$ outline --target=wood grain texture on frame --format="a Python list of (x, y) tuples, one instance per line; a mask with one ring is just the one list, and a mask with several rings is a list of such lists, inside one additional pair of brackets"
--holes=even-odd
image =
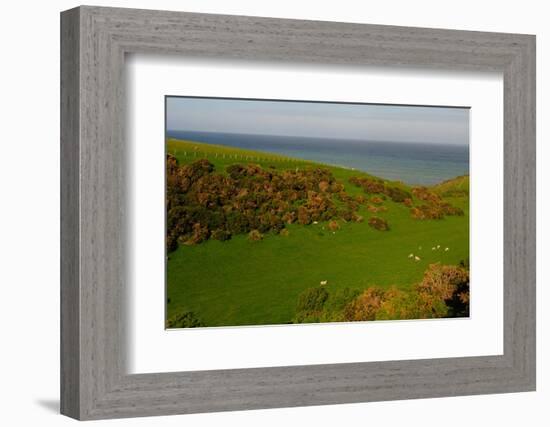
[[(524, 391), (535, 390), (535, 36), (523, 35), (204, 14), (91, 7), (84, 6), (61, 13), (61, 412), (78, 420), (236, 410)], [(502, 71), (504, 80), (504, 355), (494, 356), (358, 363), (127, 375), (126, 354), (125, 300), (127, 280), (126, 175), (124, 59), (127, 53), (175, 54), (190, 57), (276, 61), (286, 61), (293, 64), (330, 64), (344, 66), (380, 65), (458, 70)]]

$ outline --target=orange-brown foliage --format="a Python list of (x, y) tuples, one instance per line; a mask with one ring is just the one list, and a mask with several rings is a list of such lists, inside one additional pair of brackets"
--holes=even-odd
[(334, 231), (336, 231), (340, 229), (340, 226), (337, 221), (333, 220), (331, 220), (328, 224), (328, 226), (329, 230)]
[(383, 203), (383, 199), (381, 197), (375, 196), (370, 199), (370, 201), (371, 203), (376, 204), (378, 205)]
[(360, 321), (375, 320), (376, 314), (383, 302), (385, 294), (383, 290), (375, 287), (371, 287), (364, 290), (361, 294), (345, 307), (344, 312), (344, 318), (348, 321)]
[(369, 226), (376, 229), (376, 230), (383, 231), (387, 231), (389, 230), (389, 226), (387, 222), (387, 221), (379, 217), (371, 217), (368, 221)]
[[(257, 229), (259, 233), (279, 232), (288, 224), (296, 222), (306, 225), (314, 221), (329, 221), (344, 216), (351, 221), (360, 204), (354, 198), (346, 193), (343, 185), (336, 181), (330, 170), (318, 167), (299, 170), (291, 170), (279, 171), (253, 164), (232, 164), (226, 168), (227, 174), (215, 173), (214, 166), (206, 159), (199, 159), (189, 164), (179, 165), (175, 157), (168, 153), (166, 161), (167, 181), (166, 199), (167, 219), (166, 246), (168, 251), (176, 250), (178, 244), (198, 244), (208, 239), (227, 240), (234, 234), (245, 234)], [(344, 201), (346, 210), (339, 209), (336, 200)]]

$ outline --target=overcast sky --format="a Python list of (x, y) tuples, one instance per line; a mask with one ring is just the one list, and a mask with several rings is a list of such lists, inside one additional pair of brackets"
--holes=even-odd
[(199, 131), (279, 135), (384, 141), (417, 142), (466, 145), (469, 141), (469, 109), (461, 108), (401, 106), (273, 101), (202, 98), (167, 97), (166, 125), (168, 130)]

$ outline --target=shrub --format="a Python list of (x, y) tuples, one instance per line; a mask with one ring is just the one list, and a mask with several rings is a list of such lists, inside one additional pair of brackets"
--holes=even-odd
[(208, 227), (199, 223), (194, 223), (191, 235), (186, 239), (182, 242), (186, 245), (192, 245), (200, 243), (208, 239), (210, 233), (209, 232)]
[(299, 323), (305, 323), (318, 322), (320, 318), (325, 303), (329, 297), (328, 291), (323, 287), (317, 287), (315, 288), (308, 288), (299, 295), (296, 310), (294, 322)]
[(410, 291), (403, 291), (393, 287), (385, 291), (375, 287), (368, 288), (346, 306), (343, 311), (345, 319), (349, 321), (360, 320), (416, 319), (427, 318), (458, 317), (464, 317), (469, 315), (469, 273), (461, 266), (431, 264), (424, 274), (423, 280)]
[(341, 211), (340, 217), (345, 221), (352, 221), (354, 216), (354, 211), (349, 209), (345, 209)]
[(414, 219), (422, 220), (433, 219), (442, 219), (444, 216), (444, 212), (439, 206), (435, 205), (421, 205), (417, 207), (413, 207), (410, 209), (411, 215)]
[(431, 264), (425, 272), (422, 281), (414, 288), (419, 296), (419, 306), (422, 307), (426, 317), (448, 317), (467, 316), (469, 312), (469, 274), (467, 270), (459, 266), (434, 264)]
[(345, 202), (349, 211), (354, 211), (358, 210), (360, 204), (353, 199), (349, 199)]
[(385, 212), (389, 211), (388, 210), (388, 208), (384, 206), (380, 206), (368, 205), (367, 208), (368, 211), (372, 213)]
[(216, 240), (223, 241), (229, 240), (231, 238), (231, 234), (230, 232), (223, 229), (215, 229), (211, 234), (211, 238)]
[[(365, 193), (370, 194), (379, 194), (380, 199), (385, 200), (387, 195), (393, 202), (402, 202), (407, 198), (411, 198), (412, 196), (409, 192), (398, 186), (390, 185), (382, 180), (373, 178), (359, 177), (350, 177), (349, 182), (358, 187), (362, 188)], [(376, 202), (370, 200), (374, 203), (378, 203)]]
[(384, 298), (385, 292), (381, 289), (374, 287), (369, 287), (345, 307), (344, 312), (344, 318), (348, 321), (360, 321), (375, 320), (376, 314), (382, 304)]
[(338, 216), (338, 211), (335, 206), (330, 206), (321, 214), (319, 220), (323, 221), (327, 221)]
[(344, 314), (345, 307), (349, 304), (359, 295), (360, 291), (355, 289), (345, 288), (334, 290), (329, 293), (329, 296), (323, 307), (322, 313), (319, 317), (321, 322), (339, 322), (346, 321)]
[(353, 213), (352, 218), (354, 222), (358, 223), (362, 223), (364, 221), (364, 217), (360, 215), (356, 214), (358, 213)]
[(333, 193), (339, 193), (345, 189), (344, 185), (340, 183), (335, 182), (331, 184), (330, 191)]
[(452, 204), (447, 203), (443, 203), (439, 205), (445, 215), (452, 216), (463, 216), (464, 212), (461, 208), (450, 205)]
[(232, 178), (236, 180), (245, 176), (246, 174), (246, 168), (244, 165), (240, 164), (233, 164), (226, 167), (226, 171), (228, 175)]
[(362, 291), (346, 289), (329, 292), (326, 287), (308, 288), (299, 297), (294, 321), (299, 323), (308, 322), (391, 320), (451, 317), (463, 317), (469, 315), (469, 275), (467, 270), (460, 266), (431, 264), (425, 272), (422, 281), (409, 290), (402, 290), (392, 287), (386, 290), (373, 286)]
[(418, 297), (417, 293), (413, 292), (408, 292), (400, 290), (394, 287), (392, 287), (385, 292), (384, 298), (378, 310), (375, 315), (375, 320), (392, 320), (417, 319), (425, 317), (419, 310)]
[(166, 237), (166, 248), (167, 252), (171, 252), (177, 249), (178, 245), (177, 241), (177, 237), (172, 233), (168, 233)]
[(414, 207), (413, 206), (410, 210), (411, 216), (412, 218), (420, 220), (426, 219), (423, 212), (420, 208)]
[(376, 204), (378, 205), (383, 203), (383, 199), (381, 197), (375, 196), (370, 199), (370, 201), (371, 203)]
[(361, 195), (357, 195), (356, 197), (355, 195), (355, 201), (360, 204), (365, 204), (368, 200), (365, 196)]
[(232, 234), (240, 234), (246, 232), (248, 229), (248, 222), (245, 216), (241, 212), (237, 211), (232, 211), (226, 215), (226, 227), (228, 231)]
[[(226, 240), (233, 235), (248, 233), (255, 229), (258, 233), (280, 232), (286, 224), (297, 222), (305, 226), (314, 221), (333, 221), (340, 218), (350, 221), (355, 219), (360, 204), (366, 200), (365, 196), (353, 197), (346, 192), (344, 186), (335, 180), (330, 170), (319, 167), (293, 171), (279, 171), (252, 164), (233, 164), (226, 168), (227, 175), (214, 173), (214, 166), (205, 158), (180, 166), (174, 156), (167, 155), (166, 163), (167, 177), (166, 202), (167, 220), (166, 246), (168, 251), (174, 250), (178, 244), (194, 245), (209, 239)], [(339, 202), (343, 202), (343, 208)]]
[(439, 195), (430, 190), (425, 187), (415, 187), (412, 191), (416, 198), (418, 198), (426, 203), (416, 207), (412, 207), (412, 201), (406, 205), (411, 207), (411, 216), (415, 219), (423, 220), (430, 219), (441, 219), (446, 215), (453, 215), (460, 216), (464, 215), (464, 211), (460, 208), (443, 201)]
[(469, 303), (470, 299), (469, 286), (469, 281), (465, 281), (458, 284), (453, 292), (451, 298), (445, 300), (448, 310), (447, 317), (469, 317)]
[(202, 327), (207, 326), (199, 320), (192, 311), (187, 311), (185, 312), (179, 313), (173, 316), (166, 320), (166, 328), (187, 328)]
[(340, 229), (340, 226), (337, 221), (333, 220), (329, 222), (328, 225), (329, 230), (334, 231), (336, 231)]
[(289, 211), (284, 214), (282, 218), (283, 221), (288, 224), (292, 224), (296, 219), (296, 212), (292, 211)]
[(365, 193), (371, 194), (382, 193), (384, 192), (384, 183), (382, 180), (363, 177), (350, 177), (349, 182), (358, 187), (361, 187)]
[(432, 203), (437, 204), (441, 202), (441, 197), (427, 188), (428, 187), (416, 187), (412, 189), (412, 194), (417, 198), (423, 201)]
[(298, 215), (297, 213), (298, 222), (302, 225), (309, 225), (312, 221), (311, 215), (310, 214), (308, 210), (305, 206), (300, 206), (298, 209)]
[(325, 287), (319, 287), (308, 288), (302, 292), (299, 296), (296, 311), (318, 311), (322, 309), (329, 296), (328, 292)]
[(412, 195), (408, 192), (398, 187), (386, 187), (385, 192), (390, 198), (392, 201), (400, 203), (405, 201), (406, 199), (410, 199)]
[(368, 221), (369, 226), (376, 229), (376, 230), (383, 231), (387, 231), (389, 230), (389, 226), (387, 222), (387, 221), (379, 217), (371, 217)]
[(328, 181), (320, 181), (318, 185), (320, 191), (322, 192), (326, 192), (330, 189), (330, 185)]
[(253, 229), (255, 230), (250, 231), (248, 235), (248, 240), (251, 241), (259, 241), (263, 239), (263, 234), (261, 234), (259, 230)]

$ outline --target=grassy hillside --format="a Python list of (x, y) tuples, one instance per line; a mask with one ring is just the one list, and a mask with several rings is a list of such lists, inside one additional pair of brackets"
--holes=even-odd
[[(329, 230), (325, 222), (308, 225), (291, 224), (286, 226), (289, 236), (271, 234), (258, 242), (250, 242), (245, 235), (236, 235), (226, 241), (211, 240), (192, 246), (180, 245), (177, 250), (169, 254), (167, 278), (168, 317), (183, 311), (192, 311), (208, 326), (290, 323), (294, 315), (298, 295), (307, 288), (318, 286), (321, 281), (327, 281), (326, 287), (332, 290), (348, 288), (360, 290), (372, 285), (408, 289), (420, 280), (428, 265), (432, 263), (457, 264), (469, 255), (468, 224), (468, 192), (452, 190), (468, 188), (468, 176), (435, 187), (445, 200), (464, 210), (465, 216), (452, 216), (439, 220), (414, 220), (407, 206), (387, 199), (382, 203), (388, 210), (377, 215), (387, 220), (391, 227), (390, 231), (380, 232), (368, 226), (367, 222), (341, 222), (341, 228), (334, 232)], [(206, 157), (215, 167), (215, 172), (224, 173), (226, 166), (236, 163), (254, 163), (266, 168), (281, 170), (312, 167), (315, 163), (267, 153), (244, 150), (189, 141), (167, 140), (167, 151), (176, 157), (181, 165)], [(321, 165), (331, 171), (350, 194), (364, 194), (362, 189), (349, 183), (350, 176), (370, 176), (357, 170)], [(366, 219), (374, 215), (361, 205), (358, 212)], [(409, 258), (410, 253), (421, 259)]]
[(436, 192), (442, 196), (446, 197), (455, 196), (468, 196), (470, 188), (469, 185), (469, 175), (464, 175), (447, 180), (433, 186), (432, 189)]

